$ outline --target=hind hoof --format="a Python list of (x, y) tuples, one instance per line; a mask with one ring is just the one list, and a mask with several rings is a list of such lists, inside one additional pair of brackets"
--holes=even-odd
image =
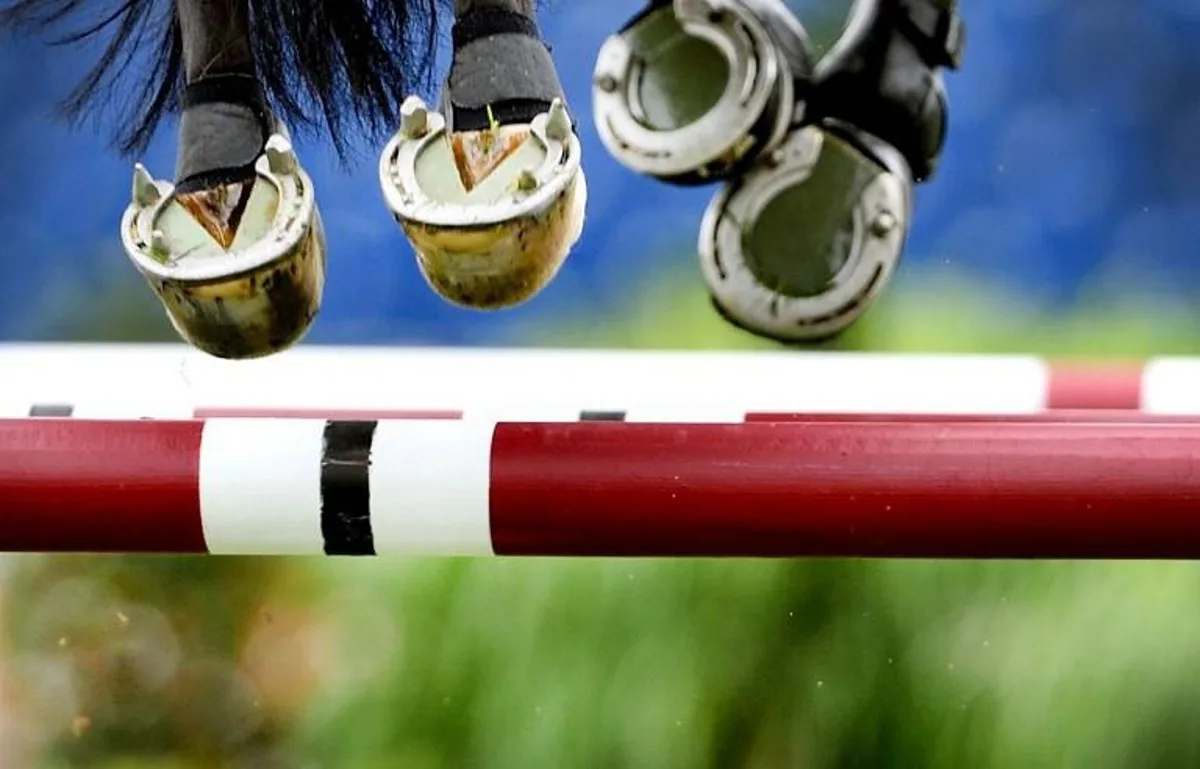
[(273, 135), (256, 165), (254, 177), (245, 182), (185, 195), (177, 193), (171, 182), (153, 180), (140, 164), (134, 171), (133, 201), (123, 216), (122, 241), (128, 256), (160, 299), (173, 326), (187, 343), (216, 357), (231, 359), (261, 358), (292, 346), (304, 336), (319, 310), (324, 286), (326, 253), (325, 238), (310, 179), (300, 166), (289, 142), (283, 135)]
[(385, 201), (413, 247), (422, 273), (432, 289), (450, 303), (476, 309), (498, 309), (526, 302), (552, 281), (582, 232), (587, 195), (586, 182), (580, 166), (580, 145), (561, 102), (556, 100), (549, 111), (538, 116), (529, 124), (450, 134), (443, 117), (412, 96), (405, 104), (401, 129), (385, 148), (380, 163), (380, 180)]
[(593, 72), (593, 118), (600, 140), (615, 160), (630, 170), (667, 183), (684, 186), (702, 185), (739, 176), (763, 154), (780, 143), (797, 114), (797, 83), (811, 76), (814, 55), (806, 31), (782, 0), (677, 0), (646, 6), (600, 47)]
[(726, 185), (708, 204), (698, 238), (699, 266), (712, 300), (727, 322), (760, 337), (791, 345), (826, 342), (854, 324), (884, 293), (899, 263), (911, 215), (911, 183), (902, 162), (886, 167), (866, 158), (851, 144), (812, 125), (790, 135), (771, 163), (754, 167), (738, 183)]

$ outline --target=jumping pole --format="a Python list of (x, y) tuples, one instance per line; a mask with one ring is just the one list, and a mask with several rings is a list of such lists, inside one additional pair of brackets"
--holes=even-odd
[(926, 419), (911, 415), (902, 419), (821, 418), (718, 424), (587, 421), (563, 423), (499, 422), (481, 418), (385, 420), (257, 419), (157, 420), (16, 419), (0, 421), (0, 551), (155, 553), (486, 556), (658, 556), (1028, 558), (1200, 558), (1200, 421), (1041, 421), (1031, 417)]
[(375, 418), (431, 417), (473, 413), (511, 421), (577, 421), (586, 414), (620, 414), (628, 422), (741, 421), (746, 415), (791, 413), (1016, 415), (1058, 410), (1097, 410), (1152, 414), (1200, 415), (1200, 359), (1165, 359), (1126, 364), (1086, 365), (1057, 363), (1030, 356), (937, 355), (765, 352), (672, 352), (650, 351), (395, 348), (303, 346), (262, 360), (222, 361), (176, 345), (0, 345), (0, 417), (53, 416), (112, 419), (248, 416)]

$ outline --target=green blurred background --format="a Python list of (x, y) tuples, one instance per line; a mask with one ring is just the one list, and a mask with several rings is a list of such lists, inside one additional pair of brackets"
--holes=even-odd
[[(772, 561), (309, 559), (11, 557), (4, 559), (7, 652), (3, 664), (2, 766), (191, 767), (688, 767), (1178, 767), (1200, 765), (1200, 612), (1200, 566), (1188, 564)], [(837, 348), (874, 350), (1037, 351), (1061, 357), (1130, 358), (1200, 349), (1192, 318), (1141, 293), (1093, 287), (1090, 300), (1056, 314), (1042, 314), (967, 277), (943, 270), (909, 275)], [(718, 321), (688, 273), (668, 271), (647, 282), (615, 318), (570, 317), (555, 329), (516, 330), (512, 344), (764, 348)], [(73, 317), (71, 337), (172, 339), (152, 298), (139, 291), (114, 290), (110, 300)]]

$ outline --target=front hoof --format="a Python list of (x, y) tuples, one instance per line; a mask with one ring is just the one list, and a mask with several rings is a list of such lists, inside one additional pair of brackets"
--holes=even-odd
[(381, 184), (385, 201), (415, 249), (419, 266), (430, 286), (448, 302), (476, 309), (500, 309), (528, 301), (552, 281), (582, 232), (587, 196), (586, 182), (580, 166), (580, 145), (561, 100), (527, 125), (498, 126), (487, 130), (449, 134), (443, 116), (430, 110), (417, 98), (406, 101), (401, 129), (383, 151), (380, 167)]
[(249, 181), (183, 195), (170, 182), (154, 181), (141, 165), (135, 169), (133, 199), (122, 220), (122, 240), (128, 256), (160, 299), (173, 326), (187, 343), (217, 358), (240, 359), (263, 357), (290, 347), (304, 336), (320, 308), (325, 278), (326, 245), (311, 181), (299, 164), (287, 138), (272, 136)]

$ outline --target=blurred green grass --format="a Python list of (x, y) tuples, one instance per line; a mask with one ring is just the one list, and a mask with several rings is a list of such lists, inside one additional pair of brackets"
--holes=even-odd
[[(1200, 764), (1200, 611), (1200, 565), (1179, 563), (551, 560), (102, 559), (14, 558), (6, 602), (8, 711), (21, 714), (39, 766), (166, 767), (646, 767), (932, 767), (988, 769), (1180, 767)], [(837, 348), (908, 351), (1035, 352), (1062, 357), (1133, 357), (1200, 352), (1194, 312), (1145, 293), (1094, 289), (1070, 312), (1050, 312), (967, 279), (942, 273), (908, 276)], [(670, 273), (652, 282), (617, 314), (522, 331), (516, 343), (661, 348), (771, 348), (721, 323), (692, 277)]]

